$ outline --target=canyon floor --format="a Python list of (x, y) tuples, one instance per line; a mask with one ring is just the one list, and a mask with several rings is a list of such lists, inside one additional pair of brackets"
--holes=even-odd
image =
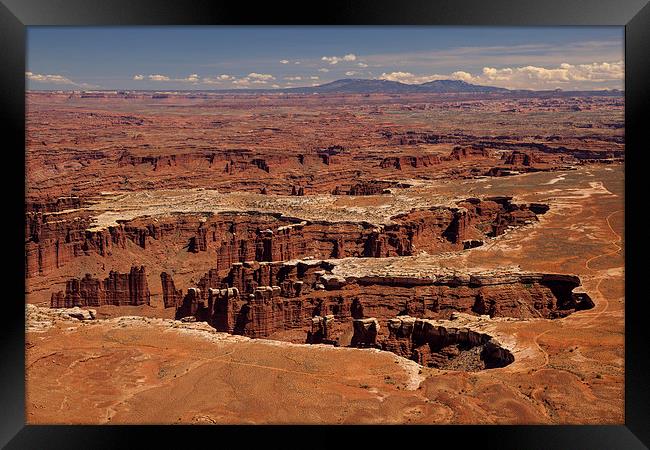
[[(460, 99), (368, 99), (356, 113), (346, 98), (322, 102), (321, 118), (312, 100), (257, 100), (245, 111), (237, 99), (201, 103), (164, 101), (168, 110), (156, 117), (161, 106), (143, 106), (120, 100), (45, 98), (29, 99), (28, 136), (28, 199), (36, 205), (42, 198), (81, 197), (80, 203), (44, 212), (32, 207), (33, 253), (27, 253), (26, 332), (26, 419), (29, 424), (403, 424), (620, 424), (624, 422), (624, 164), (596, 162), (598, 152), (607, 152), (620, 111), (607, 100), (594, 100), (593, 110), (573, 112), (564, 103), (533, 107), (521, 100), (488, 99), (451, 125), (449, 113)], [(402, 216), (441, 207), (455, 209), (467, 198), (489, 199), (506, 196), (517, 204), (544, 204), (549, 211), (494, 236), (480, 234), (481, 226), (467, 228), (466, 240), (480, 239), (482, 245), (470, 248), (425, 234), (408, 253), (401, 248), (375, 257), (316, 246), (317, 254), (294, 254), (296, 260), (323, 259), (336, 279), (426, 279), (432, 272), (515, 271), (576, 275), (594, 307), (553, 318), (468, 314), (465, 319), (498, 341), (515, 359), (503, 367), (478, 370), (450, 370), (428, 367), (391, 352), (377, 349), (302, 343), (310, 323), (255, 338), (218, 331), (207, 323), (176, 321), (180, 304), (164, 308), (160, 272), (170, 273), (182, 290), (198, 285), (203, 274), (215, 267), (219, 247), (190, 252), (182, 230), (131, 239), (114, 240), (109, 252), (91, 247), (100, 237), (108, 243), (118, 227), (155, 229), (157, 224), (236, 213), (247, 220), (271, 213), (281, 229), (296, 223), (320, 227), (318, 233), (348, 233), (350, 229), (390, 229)], [(79, 320), (49, 306), (53, 292), (70, 290), (70, 278), (107, 277), (111, 271), (126, 272), (134, 265), (146, 267), (149, 304), (79, 305), (94, 311), (95, 319)], [(156, 166), (190, 135), (219, 156), (235, 145), (251, 148), (260, 155), (233, 158), (247, 168), (223, 175), (203, 163), (203, 153)], [(533, 138), (552, 125), (564, 144), (593, 152), (569, 162), (558, 159), (555, 150), (529, 150), (530, 142), (547, 146), (559, 139)], [(550, 154), (556, 159), (529, 165), (506, 164), (515, 175), (489, 176), (519, 146), (542, 160)], [(312, 165), (286, 160), (306, 146), (319, 150), (340, 142), (350, 146), (333, 155), (314, 149)], [(332, 193), (335, 188), (348, 189), (358, 181), (385, 182), (380, 191), (347, 196)], [(396, 169), (387, 158), (401, 154), (400, 164), (426, 154), (443, 158), (441, 162)], [(75, 123), (79, 115), (114, 121), (94, 135)], [(455, 146), (470, 146), (481, 140), (491, 152), (446, 159)], [(59, 143), (49, 144), (57, 110), (66, 126)], [(495, 114), (518, 103), (531, 109), (518, 115)], [(387, 131), (416, 139), (384, 142)], [(145, 124), (140, 136), (126, 128), (139, 120)], [(591, 137), (581, 138), (586, 122), (595, 124)], [(86, 240), (65, 254), (62, 249), (77, 239)], [(291, 195), (291, 185), (304, 187), (305, 195)], [(364, 299), (366, 311), (386, 311)], [(173, 127), (180, 132), (164, 139), (160, 134)], [(547, 122), (536, 124), (524, 120), (543, 116)], [(234, 261), (216, 271), (225, 277)], [(422, 138), (433, 128), (443, 136)], [(303, 133), (310, 124), (316, 128), (312, 137)], [(506, 145), (495, 134), (511, 134)], [(565, 125), (568, 115), (580, 128)], [(266, 103), (275, 101), (277, 110), (270, 112)], [(214, 124), (200, 133), (193, 127)], [(390, 302), (390, 286), (381, 302)], [(456, 126), (472, 136), (458, 136)]]

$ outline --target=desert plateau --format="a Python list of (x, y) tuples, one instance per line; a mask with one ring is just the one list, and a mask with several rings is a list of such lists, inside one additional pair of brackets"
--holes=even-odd
[(27, 423), (162, 423), (166, 424), (255, 423), (380, 423), (601, 424), (623, 422), (624, 360), (624, 185), (623, 99), (621, 95), (472, 93), (357, 94), (130, 92), (30, 92), (27, 97), (26, 299)]

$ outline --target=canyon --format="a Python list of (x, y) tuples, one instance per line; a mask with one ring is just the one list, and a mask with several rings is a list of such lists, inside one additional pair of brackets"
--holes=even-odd
[[(202, 277), (197, 287), (190, 287), (181, 300), (177, 290), (162, 289), (166, 305), (176, 306), (176, 317), (180, 319), (190, 315), (201, 321), (206, 321), (220, 331), (263, 337), (273, 333), (277, 326), (280, 330), (309, 323), (308, 318), (332, 314), (336, 319), (362, 319), (368, 316), (385, 319), (401, 315), (414, 315), (421, 317), (447, 318), (455, 311), (495, 317), (537, 318), (556, 318), (563, 317), (575, 311), (593, 308), (593, 303), (586, 293), (572, 291), (581, 284), (579, 277), (568, 275), (518, 272), (516, 269), (480, 272), (444, 270), (432, 271), (421, 277), (351, 275), (345, 276), (336, 273), (337, 260), (298, 260), (279, 263), (235, 263), (226, 277), (219, 279), (212, 271)], [(171, 300), (172, 294), (178, 300), (175, 305)]]
[(360, 221), (356, 223), (303, 220), (272, 213), (219, 213), (207, 215), (187, 214), (176, 214), (171, 217), (157, 218), (140, 217), (132, 220), (120, 220), (118, 224), (101, 229), (91, 229), (91, 219), (86, 211), (68, 213), (59, 211), (52, 213), (26, 212), (26, 277), (46, 274), (55, 268), (60, 268), (73, 258), (93, 253), (102, 256), (111, 255), (113, 247), (125, 248), (127, 240), (145, 249), (152, 239), (168, 246), (173, 246), (191, 253), (216, 251), (216, 270), (226, 268), (234, 262), (249, 261), (284, 261), (307, 255), (322, 258), (341, 258), (349, 256), (381, 257), (412, 254), (416, 251), (436, 252), (463, 248), (468, 240), (501, 235), (506, 228), (520, 226), (538, 220), (537, 215), (547, 211), (546, 205), (514, 205), (509, 197), (489, 197), (482, 201), (477, 198), (467, 199), (453, 207), (434, 207), (427, 209), (415, 209), (389, 218), (390, 224), (376, 224)]
[[(391, 351), (426, 365), (426, 359), (421, 350), (414, 353), (404, 349), (415, 345), (419, 348), (425, 345), (437, 349), (428, 351), (429, 357), (450, 346), (483, 347), (482, 357), (488, 366), (499, 367), (511, 363), (515, 358), (485, 334), (478, 334), (469, 328), (460, 333), (454, 328), (437, 327), (438, 333), (433, 333), (429, 328), (437, 323), (428, 319), (450, 319), (461, 313), (490, 317), (507, 317), (520, 319), (565, 317), (574, 312), (593, 308), (594, 303), (585, 292), (573, 292), (580, 284), (579, 277), (555, 274), (523, 273), (516, 270), (476, 272), (442, 270), (422, 277), (378, 276), (346, 276), (335, 274), (337, 261), (300, 260), (287, 263), (236, 263), (220, 282), (212, 272), (201, 278), (200, 287), (190, 287), (182, 300), (178, 291), (165, 289), (170, 285), (168, 275), (161, 276), (166, 282), (162, 289), (166, 305), (172, 306), (172, 295), (176, 300), (175, 319), (205, 322), (218, 331), (258, 338), (270, 337), (291, 341), (283, 331), (303, 331), (303, 343), (326, 343), (337, 346), (374, 347)], [(220, 283), (222, 288), (209, 287)], [(474, 362), (465, 369), (474, 368)]]
[(28, 92), (25, 222), (27, 421), (35, 423), (623, 423), (623, 184), (624, 159), (623, 99), (617, 95), (529, 96), (493, 93), (307, 94), (131, 93)]

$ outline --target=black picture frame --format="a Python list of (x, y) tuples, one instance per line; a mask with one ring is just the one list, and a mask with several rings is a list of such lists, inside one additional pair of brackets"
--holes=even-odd
[[(641, 211), (641, 180), (643, 145), (648, 142), (648, 127), (641, 118), (650, 108), (650, 71), (647, 57), (650, 53), (650, 5), (647, 0), (518, 0), (449, 0), (445, 1), (405, 0), (330, 1), (323, 3), (265, 3), (153, 0), (0, 0), (0, 119), (7, 129), (2, 140), (4, 223), (11, 231), (2, 235), (5, 264), (3, 288), (12, 288), (2, 301), (0, 393), (2, 400), (0, 411), (0, 444), (9, 448), (134, 448), (136, 436), (151, 446), (202, 445), (201, 441), (223, 444), (230, 438), (246, 447), (254, 445), (252, 432), (264, 434), (264, 446), (277, 442), (283, 446), (323, 444), (329, 446), (357, 442), (362, 445), (385, 438), (388, 433), (410, 445), (455, 445), (527, 449), (572, 448), (646, 448), (650, 443), (650, 390), (648, 386), (648, 329), (642, 309), (641, 275), (642, 237), (638, 234), (643, 222), (635, 220), (634, 213)], [(24, 305), (18, 300), (24, 293), (18, 280), (24, 280), (24, 219), (25, 71), (26, 27), (38, 25), (75, 26), (106, 25), (223, 25), (332, 25), (466, 25), (521, 26), (625, 25), (625, 117), (626, 150), (625, 247), (626, 270), (625, 343), (625, 424), (620, 426), (521, 426), (341, 427), (325, 430), (318, 427), (218, 427), (108, 426), (31, 426), (25, 424), (24, 347)], [(331, 433), (345, 433), (345, 437), (336, 437)]]

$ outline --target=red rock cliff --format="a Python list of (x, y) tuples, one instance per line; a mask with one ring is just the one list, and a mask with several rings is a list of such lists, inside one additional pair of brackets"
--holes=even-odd
[(489, 272), (464, 275), (443, 272), (427, 278), (368, 276), (347, 279), (331, 273), (332, 264), (324, 261), (310, 260), (284, 263), (235, 263), (229, 274), (219, 281), (212, 281), (223, 288), (205, 290), (190, 288), (177, 310), (176, 317), (194, 316), (199, 320), (205, 320), (219, 330), (262, 338), (277, 331), (306, 327), (306, 332), (313, 328), (309, 321), (312, 317), (332, 315), (338, 322), (372, 317), (382, 320), (405, 314), (421, 317), (449, 318), (454, 311), (496, 317), (539, 318), (552, 318), (563, 317), (577, 310), (593, 308), (593, 301), (585, 294), (572, 292), (581, 282), (576, 276), (515, 272)]
[(150, 294), (147, 283), (145, 269), (142, 265), (140, 268), (132, 267), (130, 273), (122, 274), (111, 271), (108, 277), (102, 281), (94, 278), (88, 273), (84, 278), (74, 278), (67, 281), (65, 294), (62, 290), (51, 295), (51, 307), (101, 306), (106, 305), (124, 306), (128, 305), (133, 306), (150, 304)]

